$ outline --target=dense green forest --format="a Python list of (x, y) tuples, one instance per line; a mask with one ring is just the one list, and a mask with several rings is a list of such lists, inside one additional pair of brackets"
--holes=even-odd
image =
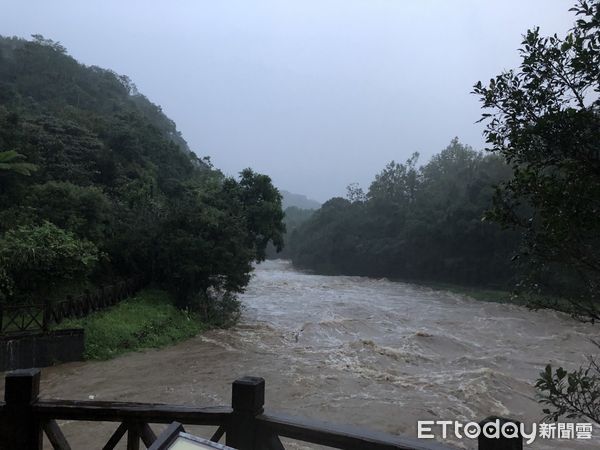
[(236, 293), (243, 290), (249, 280), (253, 262), (264, 259), (267, 242), (280, 248), (284, 229), (280, 195), (267, 176), (244, 170), (238, 179), (227, 177), (211, 166), (209, 159), (198, 159), (190, 150), (173, 122), (155, 105), (139, 92), (128, 78), (98, 67), (87, 67), (73, 59), (60, 44), (36, 35), (32, 41), (0, 37), (0, 302), (14, 302), (56, 297), (78, 288), (133, 275), (142, 275), (145, 279), (171, 291), (182, 305), (193, 304), (211, 290)]
[(499, 156), (478, 152), (454, 139), (447, 148), (435, 156), (425, 165), (417, 167), (417, 153), (403, 164), (391, 162), (376, 176), (366, 193), (355, 184), (348, 187), (348, 198), (334, 198), (325, 203), (314, 215), (290, 232), (289, 254), (296, 266), (328, 274), (345, 274), (441, 281), (441, 282), (507, 286), (514, 274), (510, 259), (519, 242), (515, 233), (504, 230), (497, 224), (484, 220), (484, 214), (491, 204), (495, 185), (510, 178), (511, 170)]

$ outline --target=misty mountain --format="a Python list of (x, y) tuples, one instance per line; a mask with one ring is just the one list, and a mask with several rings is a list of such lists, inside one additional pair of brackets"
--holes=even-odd
[(309, 198), (303, 195), (299, 194), (292, 193), (284, 190), (279, 190), (283, 197), (282, 202), (282, 206), (284, 210), (290, 207), (296, 207), (300, 209), (318, 209), (321, 207), (321, 203), (315, 200)]

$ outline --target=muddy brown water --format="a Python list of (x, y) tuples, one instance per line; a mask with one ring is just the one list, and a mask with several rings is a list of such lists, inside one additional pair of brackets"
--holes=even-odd
[[(266, 408), (311, 418), (363, 426), (390, 433), (416, 436), (416, 420), (479, 420), (490, 415), (508, 416), (529, 423), (542, 419), (541, 406), (536, 402), (533, 381), (548, 362), (574, 369), (596, 350), (590, 341), (599, 331), (592, 325), (581, 324), (560, 313), (548, 311), (534, 312), (519, 306), (482, 302), (459, 295), (410, 284), (356, 277), (310, 275), (295, 271), (287, 261), (268, 261), (258, 266), (248, 289), (242, 297), (245, 307), (242, 322), (233, 329), (211, 331), (173, 347), (127, 354), (111, 361), (71, 363), (43, 369), (42, 397), (55, 398), (156, 402), (202, 405), (229, 405), (231, 381), (242, 375), (254, 375), (266, 378)], [(74, 449), (100, 449), (117, 425), (60, 422)], [(596, 448), (600, 441), (537, 441), (531, 448)], [(475, 448), (473, 441), (451, 441), (459, 448)], [(199, 434), (210, 435), (211, 429), (194, 429)]]

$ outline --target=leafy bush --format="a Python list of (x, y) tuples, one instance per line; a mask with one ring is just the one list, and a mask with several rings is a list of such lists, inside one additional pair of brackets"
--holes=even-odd
[(0, 240), (0, 285), (1, 293), (7, 300), (16, 300), (29, 299), (33, 296), (46, 296), (51, 295), (53, 290), (66, 281), (75, 281), (85, 279), (95, 267), (101, 255), (94, 244), (86, 240), (79, 239), (72, 233), (59, 228), (48, 221), (39, 226), (23, 226), (7, 231)]
[(204, 321), (216, 327), (226, 327), (236, 324), (240, 317), (242, 310), (242, 305), (240, 301), (234, 293), (226, 291), (218, 291), (215, 289), (210, 289), (205, 293), (198, 295), (197, 300), (197, 306)]
[(539, 394), (540, 402), (549, 406), (543, 410), (548, 420), (558, 421), (560, 417), (575, 418), (586, 417), (600, 424), (600, 367), (594, 358), (590, 358), (589, 365), (569, 372), (560, 367), (553, 370), (552, 365), (547, 366), (536, 383)]

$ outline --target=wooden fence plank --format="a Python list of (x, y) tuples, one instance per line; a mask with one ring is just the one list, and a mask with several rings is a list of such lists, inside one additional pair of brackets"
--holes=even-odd
[(64, 435), (55, 420), (51, 420), (43, 422), (42, 426), (44, 431), (54, 450), (71, 450), (70, 446)]
[(223, 426), (218, 427), (218, 428), (210, 439), (213, 442), (219, 442), (220, 438), (221, 439), (225, 432), (225, 427)]
[(113, 450), (120, 441), (127, 431), (127, 423), (121, 423), (117, 428), (103, 448), (103, 450)]
[(195, 425), (214, 425), (219, 426), (225, 424), (232, 410), (228, 407), (200, 407), (130, 402), (75, 401), (61, 400), (40, 400), (33, 405), (33, 411), (42, 418), (68, 420), (103, 421), (121, 422), (126, 421), (140, 421), (148, 423), (170, 423), (174, 421)]
[(374, 432), (369, 430), (362, 430), (353, 426), (331, 424), (313, 420), (276, 414), (264, 414), (257, 417), (258, 426), (261, 434), (273, 433), (280, 436), (340, 449), (351, 450), (447, 450), (452, 448), (433, 442), (426, 442), (422, 440), (395, 436), (390, 434)]
[(151, 446), (155, 442), (157, 438), (153, 431), (147, 423), (138, 424), (138, 433), (142, 441), (147, 448)]

